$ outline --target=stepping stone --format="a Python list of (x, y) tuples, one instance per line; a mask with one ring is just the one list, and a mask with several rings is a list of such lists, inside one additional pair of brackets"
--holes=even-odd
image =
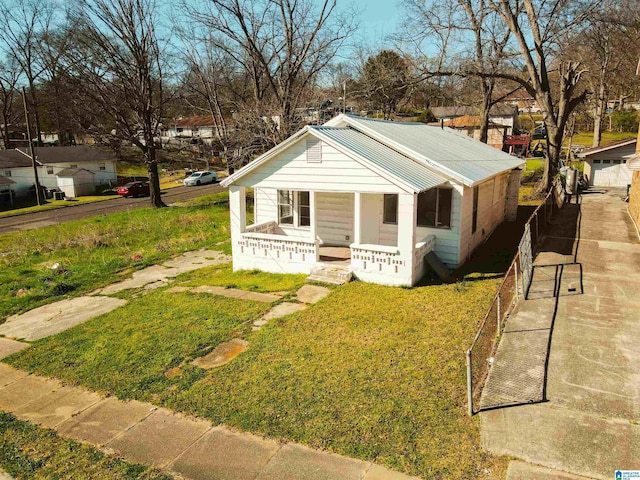
[(298, 445), (285, 445), (280, 450), (271, 460), (258, 476), (256, 480), (291, 480), (302, 479), (325, 480), (361, 480), (367, 471), (369, 464), (365, 462), (336, 455), (317, 451)]
[(150, 267), (134, 272), (131, 278), (110, 285), (104, 288), (99, 292), (104, 295), (108, 295), (120, 292), (129, 289), (141, 288), (148, 284), (156, 282), (160, 280), (165, 280), (170, 277), (176, 277), (180, 272), (178, 269), (168, 268), (162, 265), (155, 265)]
[(154, 465), (161, 468), (173, 460), (212, 427), (208, 421), (192, 419), (161, 408), (114, 440), (108, 443), (107, 447), (126, 459), (133, 462), (148, 465)]
[(163, 263), (164, 266), (177, 270), (178, 273), (184, 273), (206, 267), (229, 263), (232, 261), (232, 257), (221, 252), (210, 250), (198, 250), (186, 252), (179, 256), (169, 260)]
[(46, 428), (52, 428), (70, 418), (74, 415), (99, 402), (101, 398), (98, 394), (91, 392), (70, 387), (62, 387), (34, 401), (14, 410), (15, 415), (22, 420), (26, 420)]
[(187, 292), (193, 289), (191, 288), (193, 287), (176, 286), (169, 288), (167, 291), (167, 293), (180, 293)]
[(265, 440), (252, 435), (235, 433), (223, 427), (217, 427), (208, 432), (174, 461), (169, 469), (193, 480), (206, 480), (210, 479), (223, 480), (253, 480), (278, 450), (279, 446), (277, 442), (270, 440)]
[(259, 319), (253, 322), (254, 330), (266, 324), (270, 320), (282, 317), (306, 309), (307, 305), (303, 304), (284, 302), (275, 306)]
[(282, 297), (275, 294), (254, 292), (217, 286), (200, 286), (192, 289), (193, 292), (198, 293), (205, 293), (246, 300), (258, 301), (260, 302), (271, 303), (280, 299)]
[(145, 291), (146, 290), (153, 290), (167, 285), (170, 283), (166, 280), (158, 280), (158, 281), (150, 283), (144, 286)]
[(303, 285), (297, 292), (297, 297), (298, 301), (308, 304), (314, 304), (323, 298), (329, 295), (330, 291), (328, 288), (320, 286), (312, 285)]
[(14, 480), (14, 478), (7, 473), (1, 470), (0, 471), (0, 480)]
[(0, 363), (0, 388), (10, 384), (16, 381), (29, 375), (28, 372), (23, 371), (15, 369), (7, 364)]
[(204, 369), (209, 369), (221, 366), (229, 362), (248, 349), (248, 342), (241, 339), (235, 338), (229, 341), (219, 344), (214, 350), (205, 356), (196, 359), (191, 363), (194, 365)]
[(10, 355), (26, 348), (30, 346), (29, 344), (8, 339), (4, 338), (0, 338), (0, 359), (4, 358)]
[(61, 332), (95, 317), (109, 312), (126, 304), (126, 300), (110, 297), (88, 296), (63, 300), (36, 308), (23, 314), (10, 316), (4, 324), (0, 325), (0, 334), (13, 338), (23, 339), (31, 341), (47, 337)]
[(57, 432), (62, 436), (72, 438), (76, 440), (101, 446), (106, 444), (151, 414), (155, 407), (151, 404), (135, 401), (122, 401), (112, 397), (105, 399), (57, 426)]
[(29, 403), (39, 399), (52, 392), (62, 388), (61, 383), (50, 379), (29, 375), (14, 382), (0, 389), (0, 409), (11, 412)]

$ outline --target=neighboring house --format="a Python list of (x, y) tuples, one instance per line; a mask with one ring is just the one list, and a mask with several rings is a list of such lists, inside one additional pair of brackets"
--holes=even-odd
[[(627, 167), (631, 170), (632, 174), (631, 189), (629, 197), (629, 212), (636, 225), (636, 228), (640, 228), (640, 141), (636, 142), (636, 152), (627, 162)], [(638, 140), (640, 140), (640, 128), (639, 127)]]
[[(117, 181), (116, 160), (112, 154), (96, 147), (84, 146), (67, 146), (63, 147), (41, 147), (35, 148), (36, 160), (40, 185), (46, 188), (54, 188), (69, 185), (69, 169), (81, 169), (91, 173), (92, 183), (91, 193), (98, 185), (113, 184)], [(15, 182), (12, 188), (16, 196), (27, 196), (34, 191), (35, 180), (31, 158), (26, 148), (19, 149), (0, 150), (0, 175), (7, 177)], [(86, 174), (80, 174), (75, 183), (81, 182), (83, 185), (79, 190), (73, 189), (74, 193), (90, 191), (87, 186), (88, 182)], [(58, 177), (61, 172), (66, 176)], [(61, 177), (67, 179), (61, 181)]]
[[(507, 135), (512, 135), (515, 128), (518, 128), (518, 110), (516, 107), (507, 105), (494, 105), (490, 111), (489, 120), (492, 124), (507, 126)], [(431, 108), (433, 115), (439, 120), (446, 122), (453, 119), (465, 116), (478, 116), (478, 109), (470, 106), (450, 106), (448, 107), (435, 107)]]
[[(163, 143), (174, 141), (201, 141), (205, 143), (210, 143), (220, 138), (222, 119), (217, 118), (217, 123), (211, 115), (197, 115), (199, 116), (184, 117), (173, 120), (163, 125), (161, 131), (161, 139)], [(224, 120), (227, 122), (227, 133), (229, 130), (228, 120)]]
[(0, 175), (0, 205), (6, 204), (13, 205), (13, 198), (14, 194), (13, 190), (13, 186), (16, 182), (8, 178)]
[(634, 154), (636, 150), (637, 138), (632, 138), (603, 146), (586, 149), (579, 153), (577, 157), (585, 159), (584, 168), (584, 174), (588, 179), (590, 185), (604, 187), (625, 187), (631, 183), (632, 177), (632, 173), (627, 164), (629, 160)]
[[(456, 268), (466, 261), (477, 246), (484, 242), (495, 228), (506, 219), (515, 220), (522, 161), (453, 130), (417, 123), (388, 122), (347, 115), (339, 115), (322, 126), (307, 126), (223, 181), (230, 191), (231, 231), (234, 270), (253, 269), (284, 273), (309, 273), (319, 266), (348, 270), (361, 280), (388, 285), (413, 285), (425, 274), (425, 255), (433, 251), (449, 268)], [(254, 224), (246, 225), (245, 188), (254, 188)], [(341, 262), (332, 262), (336, 248), (343, 252)]]
[[(444, 121), (444, 125), (459, 131), (476, 140), (480, 140), (481, 119), (479, 115), (465, 115)], [(489, 122), (487, 132), (487, 144), (502, 151), (505, 138), (511, 130), (508, 126)]]
[(522, 87), (507, 95), (502, 101), (503, 103), (517, 107), (519, 113), (524, 113), (539, 114), (541, 110), (538, 103), (524, 87)]

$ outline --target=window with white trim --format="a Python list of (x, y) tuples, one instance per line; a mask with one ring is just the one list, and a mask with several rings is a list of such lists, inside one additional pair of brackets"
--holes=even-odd
[(309, 227), (311, 223), (310, 191), (302, 191), (278, 190), (278, 222), (282, 225), (287, 225), (295, 227)]
[(435, 188), (418, 193), (416, 225), (422, 227), (451, 228), (452, 196), (453, 190), (450, 188)]
[(294, 207), (293, 192), (288, 190), (278, 190), (278, 220), (279, 224), (293, 225), (294, 221), (293, 210)]
[(54, 168), (49, 166), (48, 166), (46, 170), (47, 170), (47, 174), (52, 175), (54, 172)]
[(7, 177), (11, 177), (12, 175), (12, 174), (11, 170), (5, 170), (4, 172), (4, 176)]
[(104, 163), (99, 163), (99, 165), (98, 166), (100, 171), (106, 171), (106, 164)]
[(398, 194), (384, 194), (383, 207), (383, 223), (397, 225), (398, 207)]

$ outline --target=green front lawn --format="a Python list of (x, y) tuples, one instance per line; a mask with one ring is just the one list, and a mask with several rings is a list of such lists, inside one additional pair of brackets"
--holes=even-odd
[[(496, 289), (497, 279), (403, 289), (355, 282), (336, 289), (324, 300), (302, 312), (269, 323), (259, 331), (251, 331), (248, 320), (257, 319), (270, 305), (203, 294), (167, 293), (163, 288), (133, 300), (126, 306), (56, 336), (36, 342), (32, 347), (7, 359), (12, 365), (125, 398), (146, 400), (244, 430), (372, 461), (425, 478), (502, 478), (506, 463), (481, 451), (478, 419), (466, 416), (464, 349), (468, 347)], [(225, 366), (207, 372), (191, 365), (190, 360), (211, 350), (219, 342), (238, 336), (248, 340), (250, 349)], [(224, 267), (201, 276), (213, 284), (232, 283), (241, 288), (255, 289), (254, 281), (239, 282), (241, 274), (232, 274)], [(274, 288), (297, 287), (300, 279), (260, 273), (264, 284)], [(175, 281), (200, 283), (197, 275), (186, 274)]]
[[(66, 295), (79, 295), (119, 280), (133, 271), (165, 260), (178, 253), (203, 247), (229, 251), (229, 211), (219, 193), (213, 206), (205, 201), (198, 205), (157, 209), (147, 208), (65, 223), (55, 226), (0, 235), (0, 323), (8, 316), (57, 300)], [(59, 268), (55, 270), (50, 267), (57, 263)]]
[(58, 437), (53, 431), (40, 428), (26, 422), (18, 420), (8, 413), (0, 412), (0, 467), (17, 480), (30, 479), (67, 479), (118, 480), (170, 480), (172, 477), (152, 468), (127, 462), (112, 455), (108, 455), (92, 447)]

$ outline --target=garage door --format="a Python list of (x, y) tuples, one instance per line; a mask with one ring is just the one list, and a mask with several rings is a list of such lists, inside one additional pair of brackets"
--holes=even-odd
[(592, 179), (591, 184), (595, 186), (616, 187), (625, 187), (631, 183), (632, 173), (627, 167), (626, 160), (604, 160), (594, 159), (592, 166)]

